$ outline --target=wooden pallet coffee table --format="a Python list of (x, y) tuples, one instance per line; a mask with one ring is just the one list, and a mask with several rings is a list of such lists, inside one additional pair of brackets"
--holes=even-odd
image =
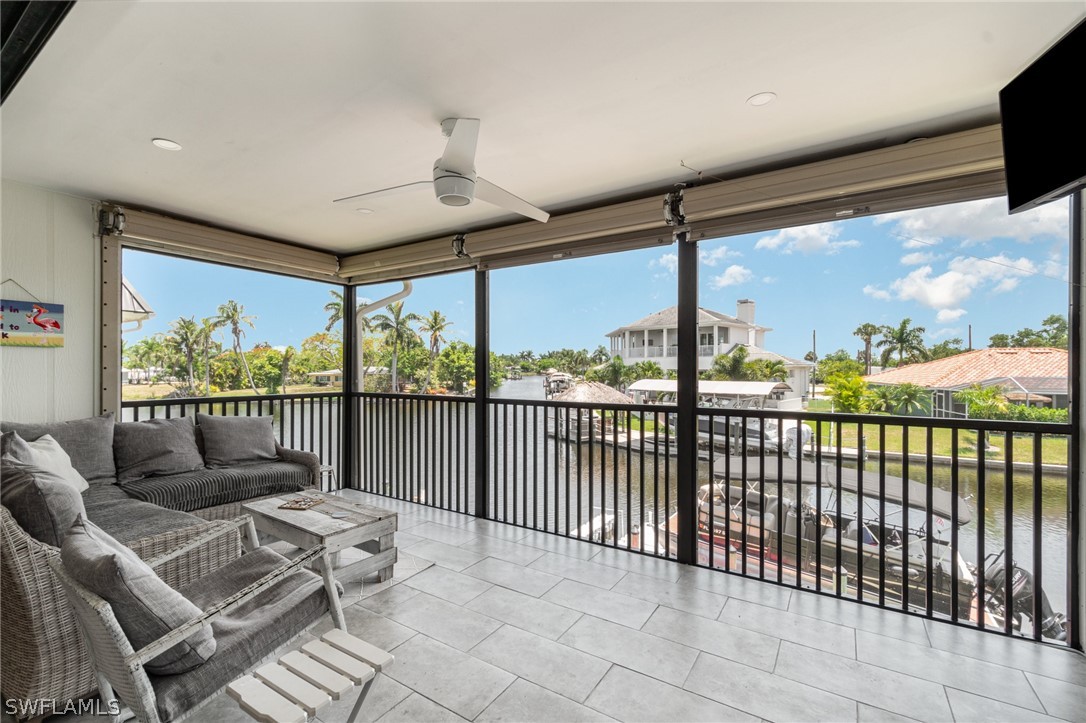
[[(250, 515), (257, 530), (303, 549), (323, 544), (326, 549), (318, 564), (328, 594), (334, 625), (341, 630), (346, 630), (341, 604), (335, 583), (337, 578), (341, 581), (352, 581), (376, 572), (381, 583), (392, 577), (397, 551), (394, 545), (394, 534), (397, 527), (397, 516), (395, 512), (348, 500), (313, 489), (244, 503), (242, 509)], [(281, 504), (300, 496), (321, 498), (325, 502), (307, 510), (280, 509)], [(339, 567), (340, 551), (353, 547), (370, 554), (366, 557)]]

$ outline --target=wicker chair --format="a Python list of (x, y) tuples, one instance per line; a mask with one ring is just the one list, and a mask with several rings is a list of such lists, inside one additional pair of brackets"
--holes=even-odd
[[(247, 656), (234, 656), (231, 652), (220, 650), (206, 663), (187, 673), (156, 677), (147, 673), (143, 665), (198, 631), (237, 611), (227, 624), (236, 630), (238, 626), (276, 628), (283, 621), (278, 609), (264, 615), (255, 615), (245, 606), (248, 602), (263, 609), (264, 599), (253, 603), (254, 599), (276, 586), (319, 591), (323, 601), (323, 608), (314, 608), (305, 618), (300, 629), (292, 629), (273, 644), (275, 649), (262, 650), (259, 644), (255, 646), (263, 657), (273, 654), (315, 623), (328, 611), (328, 601), (319, 577), (303, 568), (324, 553), (324, 546), (316, 546), (290, 561), (280, 565), (226, 598), (208, 607), (203, 614), (181, 625), (139, 650), (134, 650), (117, 620), (109, 603), (71, 578), (58, 556), (48, 562), (66, 595), (96, 671), (103, 711), (119, 711), (115, 699), (127, 706), (116, 714), (115, 721), (132, 715), (147, 723), (161, 723), (188, 718), (236, 678), (245, 674), (253, 667), (252, 661), (233, 668), (233, 663), (221, 664), (215, 674), (196, 679), (217, 681), (207, 689), (199, 688), (200, 700), (184, 710), (163, 715), (160, 685), (173, 686), (187, 676), (197, 676), (218, 657), (230, 661), (236, 658), (247, 660)], [(186, 550), (223, 531), (215, 530), (164, 556), (146, 561), (157, 571)], [(200, 586), (217, 587), (216, 573), (200, 581)], [(256, 554), (245, 554), (233, 567), (237, 569)], [(249, 655), (256, 655), (247, 644), (239, 646)], [(247, 642), (258, 638), (256, 634), (243, 636)]]
[[(72, 610), (49, 563), (59, 558), (59, 550), (31, 538), (11, 516), (6, 507), (0, 506), (0, 605), (3, 611), (3, 634), (0, 640), (0, 690), (5, 698), (29, 702), (41, 700), (73, 700), (93, 694), (97, 686), (86, 648), (78, 632)], [(226, 522), (210, 522), (134, 541), (127, 544), (144, 560), (154, 558), (181, 547), (212, 530), (221, 532), (218, 536), (169, 559), (156, 571), (172, 587), (177, 588), (207, 575), (239, 556), (241, 547), (237, 526)]]

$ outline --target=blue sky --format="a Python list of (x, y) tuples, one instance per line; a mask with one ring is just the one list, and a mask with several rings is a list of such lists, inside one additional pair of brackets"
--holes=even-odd
[[(812, 331), (816, 331), (819, 355), (843, 348), (853, 353), (863, 345), (851, 333), (861, 323), (896, 324), (906, 317), (925, 329), (928, 345), (956, 336), (966, 341), (971, 324), (974, 348), (985, 347), (991, 334), (1038, 326), (1049, 313), (1066, 314), (1068, 299), (1067, 272), (1068, 202), (1059, 201), (1010, 217), (1001, 198), (701, 242), (698, 296), (703, 307), (734, 315), (738, 298), (756, 301), (756, 322), (774, 329), (766, 337), (767, 348), (798, 359), (811, 349)], [(607, 346), (606, 332), (677, 303), (674, 246), (491, 271), (491, 347), (499, 353)], [(224, 300), (235, 298), (256, 320), (245, 341), (299, 346), (303, 338), (325, 327), (329, 285), (127, 250), (124, 259), (125, 275), (158, 314), (138, 332), (125, 335), (126, 342), (167, 329), (169, 321), (180, 316), (209, 317)], [(422, 314), (438, 308), (452, 323), (447, 339), (474, 340), (473, 274), (460, 273), (415, 280), (404, 310)], [(401, 289), (400, 283), (361, 287), (359, 296), (378, 300)]]

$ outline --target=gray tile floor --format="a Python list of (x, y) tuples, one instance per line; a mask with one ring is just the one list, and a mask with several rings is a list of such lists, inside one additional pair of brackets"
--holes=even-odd
[[(398, 511), (400, 563), (387, 583), (353, 583), (345, 585), (345, 615), (349, 631), (394, 653), (396, 661), (376, 682), (359, 719), (370, 721), (862, 721), (1086, 721), (1086, 658), (1067, 651), (841, 602), (831, 599), (411, 504), (348, 491), (343, 494)], [(248, 721), (225, 693), (200, 712), (199, 720)], [(336, 702), (320, 716), (324, 723), (346, 720), (354, 699)], [(332, 626), (328, 618), (297, 642), (298, 646)]]

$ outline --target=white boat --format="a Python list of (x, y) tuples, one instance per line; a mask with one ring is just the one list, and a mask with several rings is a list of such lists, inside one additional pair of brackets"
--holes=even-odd
[(580, 526), (569, 531), (569, 536), (578, 539), (601, 543), (609, 543), (615, 541), (617, 536), (616, 529), (616, 516), (612, 510), (598, 511), (594, 510), (595, 514), (590, 519)]

